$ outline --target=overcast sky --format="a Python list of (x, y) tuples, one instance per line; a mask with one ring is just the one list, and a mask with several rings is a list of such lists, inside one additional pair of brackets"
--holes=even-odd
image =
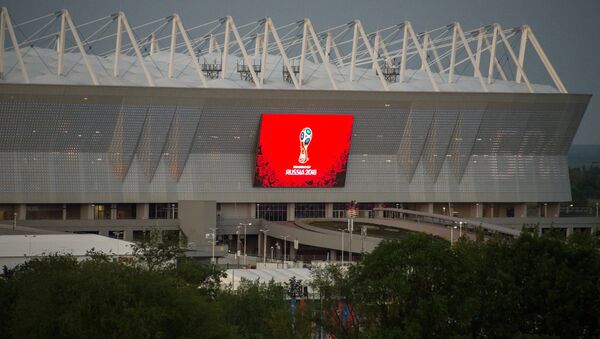
[(187, 27), (232, 14), (238, 26), (266, 16), (271, 16), (276, 26), (286, 24), (305, 17), (310, 17), (317, 30), (324, 29), (348, 22), (355, 18), (360, 18), (367, 31), (384, 28), (409, 19), (417, 31), (436, 28), (455, 21), (459, 21), (465, 31), (488, 23), (499, 22), (504, 28), (526, 24), (530, 25), (569, 92), (590, 94), (594, 95), (575, 138), (576, 144), (600, 144), (600, 90), (600, 38), (600, 1), (596, 0), (431, 0), (293, 0), (266, 0), (260, 1), (238, 0), (57, 0), (0, 0), (0, 4), (7, 7), (16, 23), (38, 17), (61, 8), (68, 8), (76, 23), (82, 23), (121, 10), (125, 11), (131, 26), (166, 16), (174, 12), (178, 13)]

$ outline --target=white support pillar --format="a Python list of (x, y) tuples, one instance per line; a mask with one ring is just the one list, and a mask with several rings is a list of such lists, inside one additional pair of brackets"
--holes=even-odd
[(80, 38), (76, 27), (72, 20), (69, 12), (65, 9), (64, 14), (65, 18), (77, 46), (87, 70), (91, 80), (94, 85), (99, 85), (97, 79), (89, 61), (87, 54)]
[(226, 17), (230, 23), (230, 27), (233, 34), (242, 53), (243, 59), (245, 63), (249, 66), (249, 70), (252, 78), (257, 88), (261, 88), (260, 82), (253, 68), (243, 42), (239, 34), (235, 24), (231, 16)]
[(464, 33), (459, 23), (455, 23), (455, 31), (462, 41), (463, 46), (474, 69), (475, 74), (479, 81), (482, 88), (485, 92), (489, 92), (489, 90), (485, 83), (485, 82), (479, 69), (479, 67), (472, 52)]
[[(263, 69), (266, 70), (267, 61), (268, 55), (269, 31), (267, 21), (265, 18), (263, 37), (263, 40), (262, 45), (263, 45), (261, 61), (261, 68), (265, 68)], [(260, 81), (261, 85), (264, 84), (264, 78), (266, 71), (261, 71), (260, 77)]]
[(215, 48), (215, 42), (216, 44), (215, 38), (213, 34), (210, 34), (209, 37), (209, 54), (212, 54), (214, 52)]
[(308, 36), (308, 29), (306, 20), (305, 18), (303, 25), (303, 31), (301, 49), (301, 55), (299, 69), (299, 82), (300, 88), (302, 85), (303, 77), (305, 61), (306, 57), (306, 52)]
[[(477, 48), (475, 56), (475, 62), (477, 71), (478, 70), (480, 70), (481, 53), (482, 49), (483, 39), (483, 33), (484, 35), (483, 29), (480, 28), (478, 33), (477, 44)], [(475, 68), (474, 71), (473, 75), (475, 75)]]
[[(380, 48), (380, 36), (378, 31), (374, 36), (374, 40), (373, 47), (375, 55), (378, 56)], [(372, 69), (375, 69), (375, 62), (373, 62), (372, 65)]]
[(562, 93), (568, 93), (560, 78), (544, 52), (541, 46), (533, 33), (532, 29), (528, 28), (527, 31), (529, 40), (540, 58), (546, 69), (549, 75), (550, 75), (559, 91)]
[(267, 18), (267, 22), (270, 28), (271, 34), (272, 34), (283, 61), (283, 62), (289, 73), (293, 83), (296, 89), (299, 89), (300, 87), (292, 68), (288, 58), (286, 54), (278, 34), (272, 22), (271, 18)]
[(152, 33), (150, 39), (150, 55), (153, 55), (159, 52), (160, 50), (160, 49), (157, 38), (155, 33)]
[(202, 87), (208, 87), (206, 80), (197, 59), (194, 52), (189, 38), (187, 32), (184, 27), (178, 15), (174, 15), (173, 21), (175, 20), (183, 39), (189, 55), (198, 75), (202, 85)]
[(172, 16), (171, 17), (171, 25), (172, 23), (171, 32), (170, 48), (169, 52), (168, 71), (168, 78), (173, 78), (174, 56), (175, 51), (176, 47), (176, 39), (177, 29), (176, 16), (174, 15)]
[(490, 54), (490, 58), (488, 70), (488, 78), (487, 83), (492, 85), (493, 81), (493, 76), (494, 64), (496, 49), (497, 42), (498, 28), (495, 24), (493, 27), (492, 40)]
[(4, 11), (4, 7), (3, 7), (0, 12), (0, 80), (4, 80), (4, 64), (5, 44), (5, 32)]
[[(307, 26), (312, 38), (314, 44), (320, 56), (331, 83), (333, 89), (337, 90), (337, 86), (330, 68), (330, 64), (328, 59), (325, 55), (312, 25), (309, 19), (307, 19)], [(334, 44), (333, 40), (332, 41)]]
[[(528, 26), (525, 25), (521, 27), (521, 36), (519, 48), (518, 62), (522, 69), (524, 66), (524, 62), (525, 54), (527, 43), (528, 30)], [(521, 81), (522, 75), (520, 71), (517, 71), (516, 75), (515, 82), (520, 83), (521, 83)]]
[(354, 81), (354, 72), (356, 61), (357, 50), (358, 40), (358, 26), (357, 24), (358, 20), (354, 20), (353, 35), (352, 46), (351, 57), (350, 70), (349, 79), (351, 82)]
[[(342, 58), (342, 57), (341, 53), (330, 32), (327, 32), (327, 34), (328, 40), (330, 44), (330, 48), (333, 49), (335, 56), (335, 63), (338, 67), (342, 66), (340, 65)], [(329, 53), (327, 56), (329, 57)], [(329, 59), (328, 62), (329, 64)]]
[(455, 67), (456, 51), (457, 47), (456, 45), (458, 33), (457, 30), (457, 23), (453, 23), (452, 33), (451, 52), (450, 57), (449, 74), (448, 79), (448, 83), (453, 83), (454, 81), (454, 71)]
[(392, 61), (390, 57), (389, 52), (385, 43), (384, 39), (382, 39), (379, 32), (376, 34), (380, 36), (379, 43), (380, 43), (380, 47), (383, 53), (385, 58), (387, 61), (387, 66), (392, 66)]
[[(438, 70), (439, 75), (440, 74), (444, 74), (445, 72), (444, 68), (442, 64), (441, 59), (437, 50), (437, 48), (434, 41), (432, 40), (430, 35), (428, 31), (425, 34), (425, 38), (428, 38), (428, 45), (432, 46), (431, 47), (431, 50), (433, 54)], [(427, 48), (423, 47), (424, 51), (427, 56)], [(422, 70), (426, 70), (424, 68), (424, 64), (422, 62)]]
[[(30, 83), (27, 71), (19, 46), (13, 27), (8, 11), (6, 7), (2, 7), (0, 14), (3, 20), (1, 27), (3, 31), (1, 35), (4, 35), (4, 28), (8, 29), (9, 37), (10, 37), (21, 72), (24, 83)], [(4, 45), (3, 43), (1, 49), (0, 47), (1, 53), (2, 64), (0, 67), (0, 73), (4, 76), (3, 72), (4, 54)]]
[(312, 60), (315, 65), (317, 65), (319, 64), (318, 57), (318, 52), (316, 52), (315, 48), (312, 43), (310, 39), (308, 39), (307, 42), (307, 47), (310, 52)]
[(151, 76), (146, 66), (135, 37), (131, 28), (128, 23), (127, 19), (123, 12), (119, 12), (120, 19), (130, 40), (130, 42), (134, 50), (136, 57), (137, 61), (142, 69), (148, 83), (149, 87), (154, 87), (155, 85), (154, 81)]
[(230, 21), (228, 16), (226, 19), (225, 26), (224, 39), (224, 43), (222, 57), (222, 67), (221, 78), (224, 79), (226, 78), (227, 70), (227, 62), (229, 50), (229, 40), (230, 36), (229, 33), (231, 28), (230, 27)]
[(261, 38), (261, 34), (257, 34), (255, 37), (254, 58), (258, 58), (260, 54)]
[[(494, 64), (497, 72), (498, 72), (503, 80), (506, 81), (508, 80), (505, 73), (496, 56), (494, 56), (493, 61)], [(491, 45), (486, 36), (485, 35), (483, 40), (486, 46), (486, 49), (491, 49)]]
[(408, 21), (403, 24), (408, 27), (407, 28), (409, 34), (410, 32), (410, 35), (416, 48), (421, 60), (421, 62), (426, 64), (426, 72), (434, 90), (434, 91), (439, 92), (439, 88), (433, 77), (431, 70), (428, 64), (425, 51), (422, 49), (419, 43), (416, 35), (410, 23)]
[(62, 10), (60, 16), (61, 16), (60, 23), (60, 29), (57, 44), (58, 63), (57, 68), (57, 76), (59, 77), (63, 76), (64, 68), (64, 57), (65, 35), (65, 29), (66, 23), (65, 10)]
[(505, 35), (500, 28), (499, 24), (495, 24), (498, 28), (498, 33), (502, 40), (504, 44), (506, 49), (511, 57), (513, 61), (516, 65), (518, 70), (521, 74), (525, 82), (530, 93), (534, 93), (533, 87), (531, 85), (526, 74), (521, 66), (518, 62), (517, 55), (516, 57), (515, 53), (507, 39)]
[(121, 52), (122, 27), (122, 23), (120, 17), (120, 12), (117, 17), (116, 39), (115, 40), (116, 42), (114, 56), (114, 69), (113, 74), (115, 78), (119, 78), (120, 74), (119, 63)]
[(373, 63), (374, 63), (379, 78), (383, 88), (385, 91), (389, 91), (389, 88), (387, 82), (384, 77), (381, 69), (377, 61), (377, 58), (372, 49), (370, 43), (364, 30), (361, 25), (360, 21), (357, 20), (356, 24), (363, 40), (365, 47), (366, 47), (369, 54)]
[[(409, 27), (406, 21), (403, 25), (403, 31), (402, 52), (401, 56), (400, 75), (400, 82), (403, 83), (405, 78), (406, 65), (407, 57), (408, 39), (409, 37)], [(426, 60), (425, 62), (422, 62), (422, 65), (428, 64)], [(415, 44), (418, 44), (418, 42), (413, 38)]]

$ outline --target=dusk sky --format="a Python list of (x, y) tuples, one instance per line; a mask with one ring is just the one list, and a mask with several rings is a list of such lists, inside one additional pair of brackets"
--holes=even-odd
[[(462, 0), (452, 1), (416, 0), (405, 1), (395, 0), (352, 1), (348, 0), (298, 0), (294, 1), (278, 0), (251, 1), (247, 0), (181, 0), (177, 1), (155, 0), (146, 1), (136, 0), (65, 0), (61, 1), (43, 0), (1, 0), (0, 4), (7, 7), (15, 23), (38, 17), (62, 8), (68, 8), (76, 23), (81, 23), (107, 15), (119, 10), (124, 10), (132, 27), (140, 23), (167, 16), (174, 12), (179, 13), (186, 26), (191, 26), (232, 14), (238, 25), (255, 21), (269, 15), (277, 26), (285, 24), (307, 17), (311, 19), (317, 31), (346, 23), (356, 18), (361, 20), (367, 31), (384, 28), (407, 20), (411, 21), (415, 30), (433, 29), (457, 21), (467, 30), (498, 21), (503, 27), (512, 27), (524, 24), (530, 25), (569, 92), (594, 95), (580, 126), (574, 144), (600, 144), (600, 102), (596, 96), (600, 96), (600, 63), (598, 59), (600, 48), (598, 37), (600, 30), (600, 1), (588, 0), (513, 0), (491, 1)], [(530, 76), (537, 82), (550, 83), (549, 77), (542, 72)]]

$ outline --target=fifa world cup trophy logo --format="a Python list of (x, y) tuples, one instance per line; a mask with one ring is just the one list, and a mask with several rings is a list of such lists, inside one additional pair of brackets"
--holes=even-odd
[(313, 136), (311, 128), (307, 127), (306, 127), (301, 130), (300, 137), (300, 153), (298, 161), (302, 164), (303, 164), (309, 161), (307, 150)]

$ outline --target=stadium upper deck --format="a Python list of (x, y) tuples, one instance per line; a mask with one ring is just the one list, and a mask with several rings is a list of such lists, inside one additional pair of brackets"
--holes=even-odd
[[(402, 91), (567, 93), (565, 88), (529, 26), (504, 29), (497, 23), (465, 31), (458, 22), (429, 31), (415, 32), (410, 22), (405, 22), (372, 32), (367, 33), (359, 20), (317, 32), (308, 18), (278, 27), (268, 18), (238, 26), (230, 16), (187, 28), (176, 14), (134, 26), (130, 25), (124, 13), (120, 12), (78, 25), (66, 9), (24, 22), (13, 22), (7, 8), (2, 8), (0, 27), (0, 83), (20, 83), (127, 86), (296, 89)], [(534, 84), (528, 76), (526, 57), (536, 56), (552, 80), (552, 85)]]

